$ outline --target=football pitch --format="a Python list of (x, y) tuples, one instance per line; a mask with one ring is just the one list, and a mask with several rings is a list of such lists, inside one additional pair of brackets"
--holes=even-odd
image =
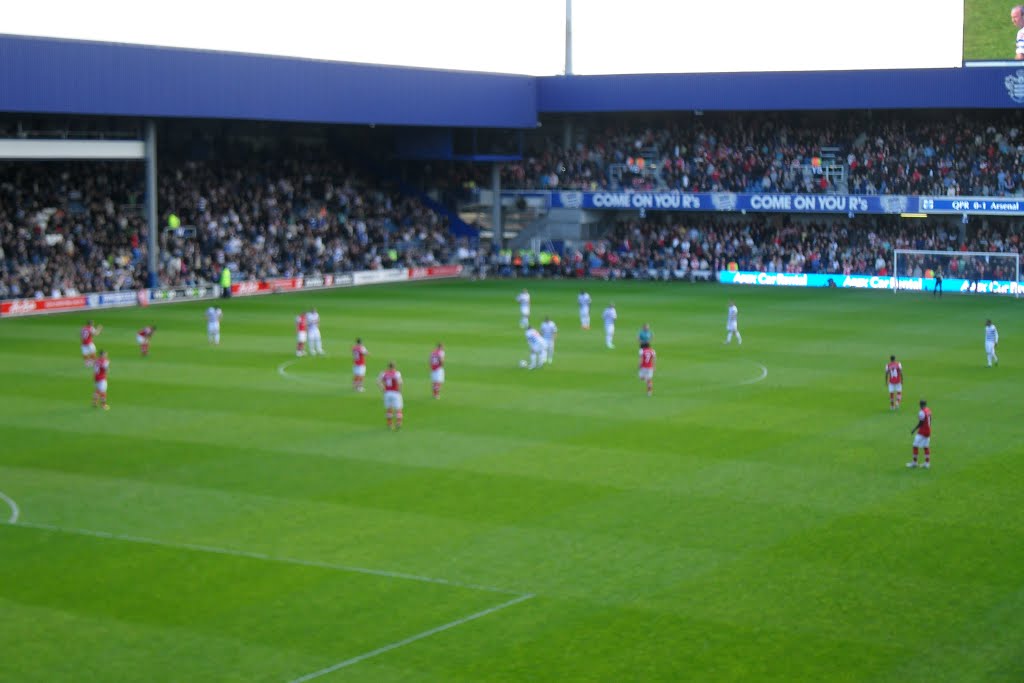
[[(983, 682), (1024, 680), (1024, 450), (1021, 445), (1022, 303), (1008, 298), (650, 283), (590, 283), (595, 323), (610, 300), (620, 313), (615, 350), (605, 349), (599, 323), (586, 332), (577, 324), (576, 282), (462, 281), (391, 285), (225, 301), (222, 345), (207, 344), (202, 302), (93, 312), (111, 359), (109, 413), (90, 408), (92, 382), (76, 346), (85, 313), (0, 321), (0, 681), (431, 683), (558, 681)], [(405, 378), (405, 426), (388, 432), (379, 391), (352, 392), (348, 350), (358, 335), (368, 347), (371, 377), (393, 359)], [(532, 292), (534, 320), (550, 315), (560, 328), (554, 364), (533, 372), (517, 367), (527, 354), (514, 297), (524, 284)], [(327, 358), (294, 357), (294, 317), (310, 305), (320, 310)], [(934, 410), (931, 471), (906, 469), (920, 397)], [(636, 332), (651, 322), (658, 362), (652, 399), (637, 378)], [(883, 371), (891, 353), (905, 366), (904, 407), (890, 412)], [(447, 349), (447, 381), (440, 400), (431, 399), (427, 356), (439, 340)], [(1001, 365), (986, 369), (982, 327), (988, 317), (999, 327)], [(728, 300), (736, 299), (743, 345), (723, 345)], [(150, 358), (139, 358), (134, 333), (145, 324), (157, 324)]]

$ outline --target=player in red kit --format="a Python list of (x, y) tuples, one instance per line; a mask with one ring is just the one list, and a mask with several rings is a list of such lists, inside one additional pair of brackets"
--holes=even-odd
[(890, 398), (890, 410), (895, 410), (900, 407), (902, 398), (902, 384), (903, 380), (902, 367), (901, 363), (896, 360), (896, 356), (892, 355), (889, 362), (885, 367), (886, 381)]
[(445, 355), (442, 344), (438, 343), (436, 347), (432, 352), (430, 356), (430, 364), (433, 398), (440, 399), (440, 391), (445, 379), (444, 363)]
[(386, 370), (380, 373), (377, 380), (378, 387), (383, 391), (387, 425), (389, 429), (396, 430), (401, 429), (403, 418), (403, 401), (401, 392), (402, 382), (401, 374), (396, 368), (394, 362), (390, 362)]
[(89, 320), (85, 326), (81, 329), (80, 335), (82, 356), (85, 363), (86, 367), (92, 367), (96, 360), (96, 349), (94, 341), (94, 337), (98, 336), (102, 331), (102, 326), (95, 326), (93, 320)]
[(147, 326), (138, 331), (136, 340), (140, 348), (141, 355), (144, 357), (148, 356), (150, 341), (152, 336), (156, 330), (156, 326)]
[(931, 432), (932, 414), (925, 400), (920, 400), (920, 410), (918, 414), (918, 423), (910, 432), (915, 435), (913, 443), (913, 457), (912, 461), (907, 463), (907, 468), (916, 468), (918, 464), (919, 448), (923, 448), (924, 452), (924, 459), (923, 468), (930, 468), (930, 438)]
[(107, 402), (107, 376), (109, 365), (109, 361), (105, 351), (100, 351), (98, 356), (93, 365), (94, 373), (95, 387), (92, 404), (94, 408), (102, 405), (103, 410), (109, 410), (109, 406)]
[(305, 352), (305, 347), (307, 340), (307, 328), (306, 313), (300, 313), (296, 318), (296, 331), (297, 339), (296, 356), (299, 357), (303, 356)]
[(356, 338), (355, 344), (352, 348), (353, 366), (353, 389), (358, 392), (362, 392), (365, 390), (364, 383), (366, 372), (366, 359), (368, 351), (361, 341), (361, 338)]
[(653, 379), (656, 354), (654, 350), (647, 341), (641, 344), (639, 354), (640, 358), (639, 371), (639, 378), (646, 382), (648, 396), (653, 396)]

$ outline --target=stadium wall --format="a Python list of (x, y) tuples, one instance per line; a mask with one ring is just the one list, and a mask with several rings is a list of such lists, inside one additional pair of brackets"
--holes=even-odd
[(0, 35), (0, 111), (146, 117), (176, 117), (389, 125), (530, 128), (536, 126), (536, 84), (531, 77), (395, 67), (216, 52)]
[(538, 108), (542, 113), (574, 113), (718, 110), (727, 111), (771, 110), (843, 110), (925, 108), (949, 109), (1018, 108), (1024, 105), (1024, 68), (982, 68), (764, 73), (662, 74), (554, 77), (538, 78)]
[(1024, 68), (1005, 67), (824, 72), (676, 74), (534, 77), (345, 63), (245, 54), (0, 35), (0, 111), (143, 117), (174, 117), (442, 127), (535, 128), (540, 114), (648, 111), (753, 110), (813, 110), (935, 108), (943, 109), (1018, 108), (1024, 105)]

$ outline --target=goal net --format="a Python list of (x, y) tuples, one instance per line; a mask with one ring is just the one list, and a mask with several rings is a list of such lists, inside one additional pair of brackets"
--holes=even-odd
[(1024, 291), (1020, 270), (1020, 254), (1009, 252), (961, 252), (895, 249), (893, 256), (893, 272), (892, 287), (894, 291), (920, 291), (935, 292), (936, 288), (943, 292), (956, 292), (1009, 295), (1019, 297)]

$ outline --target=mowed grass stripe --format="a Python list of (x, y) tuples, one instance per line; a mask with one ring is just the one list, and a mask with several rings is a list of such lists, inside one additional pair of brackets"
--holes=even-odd
[[(383, 577), (372, 577), (327, 567), (278, 562), (181, 547), (173, 548), (122, 539), (107, 539), (20, 526), (3, 529), (6, 541), (19, 555), (6, 565), (14, 580), (0, 589), (2, 598), (18, 604), (54, 608), (99, 620), (187, 630), (193, 634), (229, 639), (266, 648), (274, 647), (306, 655), (304, 668), (344, 652), (358, 654), (401, 637), (409, 627), (422, 631), (495, 603), (494, 592)], [(51, 557), (66, 559), (57, 565), (29, 560), (42, 543)], [(381, 599), (398, 606), (387, 621), (376, 614), (375, 601)], [(84, 563), (90, 569), (67, 578), (63, 568), (72, 562)], [(153, 592), (148, 585), (130, 580), (136, 574), (144, 574), (161, 587)], [(45, 588), (47, 575), (64, 576), (59, 589)], [(353, 627), (342, 640), (332, 626), (340, 623)], [(297, 613), (305, 616), (300, 620), (289, 618)], [(217, 595), (216, 601), (205, 600), (211, 594)]]

